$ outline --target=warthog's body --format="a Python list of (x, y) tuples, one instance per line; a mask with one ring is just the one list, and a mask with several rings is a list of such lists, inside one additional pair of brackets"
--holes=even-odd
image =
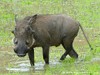
[(71, 57), (78, 58), (78, 55), (73, 48), (72, 43), (73, 45), (74, 38), (76, 37), (79, 30), (79, 23), (68, 16), (64, 15), (35, 15), (33, 16), (29, 16), (24, 18), (23, 20), (17, 21), (16, 22), (15, 30), (13, 32), (15, 36), (14, 41), (15, 44), (15, 48), (14, 49), (18, 56), (25, 56), (27, 52), (28, 52), (31, 65), (34, 65), (34, 47), (42, 47), (43, 49), (43, 57), (45, 61), (45, 63), (49, 64), (49, 47), (52, 46), (59, 46), (61, 43), (62, 45), (66, 51), (65, 52), (62, 56), (61, 59), (62, 61), (66, 56), (68, 53)]
[(54, 46), (60, 46), (58, 45), (62, 44), (63, 39), (67, 38), (71, 38), (69, 40), (73, 39), (77, 34), (79, 29), (79, 23), (75, 21), (69, 17), (65, 15), (47, 15), (43, 16), (37, 16), (36, 22), (35, 23), (32, 28), (34, 31), (35, 29), (36, 34), (36, 38), (35, 39), (37, 43), (39, 43), (39, 45), (37, 44), (35, 45), (34, 43), (34, 46), (39, 46), (45, 45)]

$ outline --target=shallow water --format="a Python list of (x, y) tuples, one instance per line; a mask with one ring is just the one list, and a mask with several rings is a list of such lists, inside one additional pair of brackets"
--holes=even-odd
[[(41, 62), (35, 63), (35, 66), (33, 67), (31, 67), (28, 61), (20, 61), (22, 62), (19, 61), (17, 62), (15, 62), (15, 66), (11, 67), (6, 67), (6, 70), (12, 72), (27, 72), (31, 70), (38, 71), (43, 71), (45, 69), (46, 65), (45, 64)], [(51, 67), (52, 67), (56, 65), (56, 64), (60, 64), (60, 63), (56, 61), (57, 62), (53, 62), (48, 65)]]
[[(16, 66), (10, 67), (6, 67), (6, 70), (9, 71), (20, 72), (24, 72), (29, 71), (30, 64), (29, 66), (28, 62), (27, 64), (26, 61), (21, 61), (23, 62), (18, 61), (20, 62), (15, 62), (14, 66), (15, 65)], [(13, 64), (13, 63), (12, 62), (12, 64)]]
[[(35, 55), (35, 59), (37, 57), (35, 64), (35, 66), (33, 67), (30, 66), (29, 60), (27, 56), (23, 58), (19, 58), (13, 51), (12, 47), (6, 47), (4, 48), (0, 47), (0, 74), (5, 73), (13, 72), (15, 73), (20, 72), (24, 73), (22, 72), (28, 73), (32, 72), (33, 73), (38, 73), (42, 74), (40, 73), (45, 73), (45, 71), (48, 67), (51, 68), (56, 67), (56, 65), (60, 65), (59, 67), (65, 63), (61, 64), (63, 63), (59, 61), (60, 57), (58, 56), (61, 56), (60, 52), (65, 50), (62, 50), (62, 47), (58, 49), (59, 48), (55, 48), (59, 50), (60, 51), (54, 50), (53, 51), (51, 47), (50, 58), (50, 63), (49, 65), (45, 65), (43, 60), (41, 56), (42, 56), (42, 55), (41, 51), (39, 55), (39, 51), (36, 51), (34, 52), (38, 54)], [(88, 64), (92, 63), (91, 62), (95, 64), (99, 64), (100, 62), (100, 57), (99, 59), (100, 53), (98, 53), (99, 55), (98, 54), (95, 58), (94, 56), (90, 61), (86, 61), (85, 63), (85, 59), (88, 54), (89, 53), (87, 53), (83, 51), (83, 52), (81, 51), (79, 55), (81, 55), (78, 60), (77, 60), (74, 62), (72, 63), (76, 65), (76, 66), (80, 66), (84, 68), (85, 67), (81, 65), (84, 65), (80, 63)], [(69, 65), (67, 64), (71, 65), (70, 62), (70, 61), (65, 65)], [(80, 70), (82, 68), (78, 68), (78, 67), (76, 68)], [(66, 69), (69, 69), (67, 66)], [(54, 47), (53, 49), (55, 49)], [(68, 56), (67, 58), (69, 58)], [(56, 54), (58, 55), (55, 55)]]
[[(0, 51), (0, 61), (1, 59), (0, 64), (0, 73), (15, 72), (27, 72), (34, 71), (35, 72), (44, 71), (44, 69), (48, 66), (44, 64), (44, 60), (43, 62), (38, 61), (40, 62), (35, 62), (35, 66), (33, 67), (31, 67), (29, 60), (27, 56), (23, 58), (20, 58), (13, 52), (12, 47), (7, 48), (9, 47), (5, 48), (1, 48)], [(58, 60), (52, 60), (54, 61), (50, 61), (49, 67), (52, 67), (57, 65), (55, 64), (60, 64)]]

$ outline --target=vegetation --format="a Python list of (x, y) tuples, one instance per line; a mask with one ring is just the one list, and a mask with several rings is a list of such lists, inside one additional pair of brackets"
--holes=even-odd
[[(100, 0), (0, 0), (0, 61), (0, 75), (63, 75), (61, 74), (66, 75), (99, 75), (100, 73), (100, 32)], [(16, 64), (16, 62), (24, 61), (28, 60), (28, 57), (22, 58), (18, 58), (14, 53), (12, 47), (13, 46), (12, 41), (13, 35), (11, 32), (14, 28), (15, 24), (14, 20), (15, 14), (17, 14), (19, 19), (29, 15), (40, 14), (67, 14), (71, 16), (80, 22), (83, 27), (88, 38), (93, 48), (93, 49), (91, 52), (90, 50), (87, 43), (86, 42), (81, 31), (79, 31), (79, 34), (75, 40), (74, 43), (75, 48), (79, 55), (79, 59), (77, 60), (72, 59), (68, 57), (63, 61), (59, 61), (59, 60), (61, 56), (64, 51), (64, 50), (61, 45), (58, 48), (54, 47), (53, 46), (50, 50), (50, 65), (43, 65), (42, 53), (41, 48), (36, 48), (35, 53), (35, 63), (41, 62), (39, 65), (34, 67), (27, 66), (27, 69), (28, 67), (29, 71), (22, 72), (18, 71), (17, 72), (5, 69), (8, 68), (12, 68), (16, 67), (18, 68), (19, 63)], [(29, 62), (23, 62), (21, 63), (29, 64)], [(42, 70), (39, 68), (40, 69), (36, 69), (39, 67), (43, 67), (42, 68)], [(42, 65), (42, 66), (41, 65), (42, 62)]]

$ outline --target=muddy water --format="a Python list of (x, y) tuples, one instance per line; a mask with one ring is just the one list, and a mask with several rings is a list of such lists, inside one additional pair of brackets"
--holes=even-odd
[[(41, 62), (35, 63), (35, 66), (33, 67), (30, 66), (29, 61), (17, 61), (19, 62), (15, 62), (15, 65), (17, 66), (9, 67), (10, 66), (6, 67), (5, 68), (6, 71), (15, 72), (29, 72), (30, 70), (34, 70), (36, 72), (40, 71), (44, 71), (44, 70), (46, 66), (45, 64)], [(55, 64), (59, 64), (59, 62), (54, 62), (49, 64), (51, 67), (57, 65)]]
[[(5, 47), (0, 47), (0, 75), (1, 73), (16, 72), (28, 72), (32, 71), (35, 72), (39, 72), (40, 73), (44, 71), (47, 65), (44, 64), (44, 62), (40, 62), (40, 61), (35, 63), (35, 66), (33, 67), (31, 67), (28, 59), (28, 56), (27, 56), (23, 58), (21, 58), (17, 57), (17, 56), (13, 51), (12, 47), (7, 47), (3, 48)], [(54, 60), (49, 62), (51, 63), (49, 64), (51, 68), (52, 67), (56, 65), (56, 64), (60, 64), (59, 61), (55, 60), (57, 61)]]

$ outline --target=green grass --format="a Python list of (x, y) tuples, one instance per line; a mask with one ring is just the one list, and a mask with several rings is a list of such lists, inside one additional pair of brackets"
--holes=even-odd
[[(38, 75), (59, 75), (63, 74), (64, 75), (68, 74), (69, 75), (99, 75), (100, 69), (100, 60), (98, 61), (91, 62), (92, 59), (95, 58), (99, 57), (100, 59), (100, 13), (100, 0), (0, 0), (0, 51), (7, 51), (12, 53), (13, 56), (13, 49), (9, 50), (9, 47), (13, 46), (12, 41), (13, 35), (11, 32), (14, 28), (15, 24), (14, 19), (15, 14), (18, 14), (18, 18), (20, 19), (24, 17), (29, 15), (40, 14), (59, 14), (59, 13), (63, 14), (67, 14), (71, 16), (80, 22), (83, 27), (88, 38), (94, 50), (92, 51), (89, 50), (88, 44), (87, 44), (81, 31), (79, 31), (79, 34), (75, 40), (74, 43), (75, 48), (79, 55), (79, 63), (77, 63), (77, 61), (70, 58), (67, 58), (67, 59), (52, 67), (50, 66), (46, 66), (45, 70), (38, 72), (32, 72), (34, 71), (24, 73), (22, 72), (10, 72), (4, 73), (0, 71), (0, 75)], [(55, 56), (59, 61), (59, 59), (61, 55), (64, 51), (62, 47), (61, 46), (57, 48), (56, 47), (52, 47), (50, 53), (50, 60), (55, 60)], [(35, 51), (35, 55), (36, 63), (41, 61), (44, 62), (41, 57), (42, 57), (42, 53), (40, 48), (37, 48)], [(13, 67), (14, 66), (14, 62), (12, 63), (8, 63), (11, 61), (6, 62), (6, 57), (5, 60), (1, 60), (7, 64), (8, 65), (3, 65), (5, 66)], [(18, 59), (19, 58), (15, 58), (11, 57), (14, 59)], [(0, 59), (4, 57), (2, 55), (1, 58)], [(8, 50), (4, 50), (4, 49), (7, 49)], [(3, 49), (1, 48), (5, 48)], [(0, 53), (2, 54), (2, 52)], [(2, 65), (4, 64), (0, 64)], [(80, 61), (81, 60), (83, 61)], [(1, 69), (1, 66), (0, 67)]]

